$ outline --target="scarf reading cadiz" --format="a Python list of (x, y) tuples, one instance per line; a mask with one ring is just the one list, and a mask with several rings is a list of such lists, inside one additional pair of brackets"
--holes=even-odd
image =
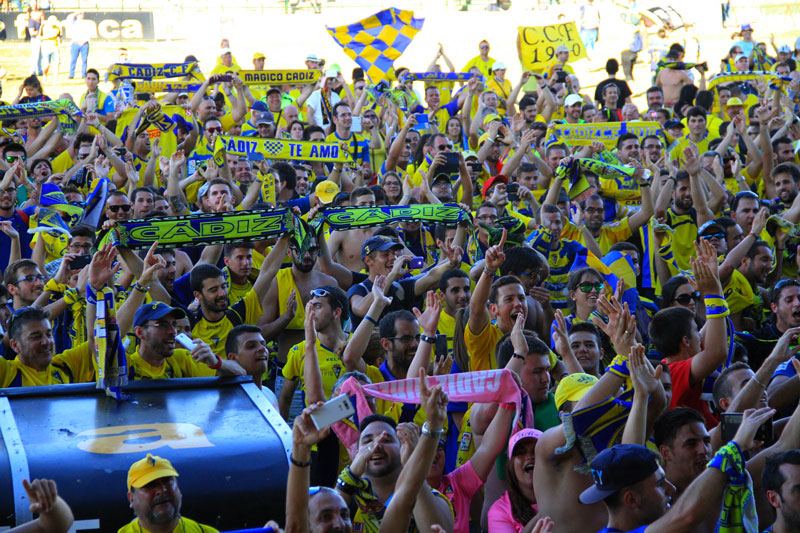
[(109, 69), (107, 75), (107, 81), (130, 79), (137, 79), (146, 80), (183, 77), (190, 75), (198, 79), (199, 70), (197, 62), (188, 62), (184, 63), (139, 64), (113, 64)]
[(114, 290), (107, 286), (95, 295), (93, 289), (87, 284), (87, 301), (96, 305), (96, 315), (94, 327), (95, 344), (97, 355), (97, 388), (105, 390), (107, 395), (119, 400), (126, 398), (121, 388), (127, 385), (127, 360), (115, 314)]
[(319, 212), (325, 222), (329, 224), (333, 230), (344, 230), (384, 225), (407, 220), (415, 220), (431, 222), (449, 225), (456, 225), (463, 221), (472, 222), (471, 215), (462, 210), (457, 204), (416, 204), (404, 206), (348, 207), (329, 209)]
[(179, 216), (132, 220), (115, 226), (101, 237), (99, 247), (107, 241), (132, 250), (149, 248), (155, 240), (159, 242), (159, 247), (172, 248), (187, 246), (202, 246), (232, 242), (262, 240), (287, 234), (295, 231), (295, 216), (289, 209), (281, 209), (234, 211), (222, 213), (205, 213)]

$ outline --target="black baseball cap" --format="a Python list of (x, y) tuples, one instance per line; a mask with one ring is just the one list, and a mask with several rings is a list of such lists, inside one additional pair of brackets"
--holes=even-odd
[(582, 503), (590, 505), (601, 501), (620, 490), (635, 484), (645, 479), (658, 470), (659, 466), (656, 454), (645, 446), (631, 444), (620, 444), (604, 450), (593, 459), (590, 465), (594, 485), (582, 492), (579, 498)]

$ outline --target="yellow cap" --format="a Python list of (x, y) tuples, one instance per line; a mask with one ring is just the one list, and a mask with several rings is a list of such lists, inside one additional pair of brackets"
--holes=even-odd
[(315, 189), (315, 193), (319, 201), (324, 204), (328, 204), (332, 202), (340, 190), (337, 184), (326, 179), (318, 184)]
[(146, 457), (132, 464), (129, 470), (127, 480), (128, 490), (130, 491), (132, 487), (140, 488), (157, 479), (165, 477), (177, 477), (179, 475), (168, 460), (148, 453)]
[(260, 52), (256, 52), (253, 57), (253, 59), (254, 61), (258, 59), (266, 59), (265, 55), (264, 54)]
[(741, 99), (737, 97), (730, 97), (726, 103), (725, 108), (727, 108), (733, 106), (742, 106), (744, 105)]
[(500, 115), (493, 113), (487, 115), (484, 119), (484, 124), (486, 124), (492, 121), (497, 120), (502, 122), (502, 117), (500, 117)]
[(558, 410), (567, 401), (579, 401), (583, 396), (598, 380), (595, 376), (583, 373), (569, 374), (561, 380), (558, 385), (555, 394), (555, 403)]

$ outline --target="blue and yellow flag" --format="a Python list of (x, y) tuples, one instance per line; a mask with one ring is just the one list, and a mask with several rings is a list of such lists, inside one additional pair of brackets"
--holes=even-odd
[(373, 83), (387, 78), (395, 60), (403, 53), (415, 36), (422, 28), (425, 19), (413, 18), (413, 11), (389, 8), (353, 24), (336, 27), (325, 27), (331, 36), (360, 67)]
[(71, 236), (69, 228), (66, 223), (62, 218), (60, 213), (54, 210), (43, 207), (39, 207), (35, 213), (30, 219), (28, 233), (33, 234), (41, 232), (46, 232), (55, 234), (60, 233), (69, 237)]

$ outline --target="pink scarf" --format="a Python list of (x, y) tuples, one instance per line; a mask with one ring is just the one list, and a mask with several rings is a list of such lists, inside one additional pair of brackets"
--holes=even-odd
[[(533, 427), (533, 411), (528, 395), (519, 387), (510, 369), (493, 370), (466, 372), (429, 377), (429, 387), (439, 383), (451, 401), (465, 401), (475, 403), (506, 403), (515, 405), (514, 427), (516, 426), (524, 406), (525, 420), (525, 427)], [(419, 378), (411, 378), (366, 385), (362, 386), (355, 378), (350, 378), (343, 384), (340, 392), (355, 395), (358, 415), (361, 420), (372, 413), (365, 395), (400, 403), (420, 404)], [(347, 448), (352, 459), (357, 449), (359, 430), (346, 421), (339, 421), (331, 427)]]

